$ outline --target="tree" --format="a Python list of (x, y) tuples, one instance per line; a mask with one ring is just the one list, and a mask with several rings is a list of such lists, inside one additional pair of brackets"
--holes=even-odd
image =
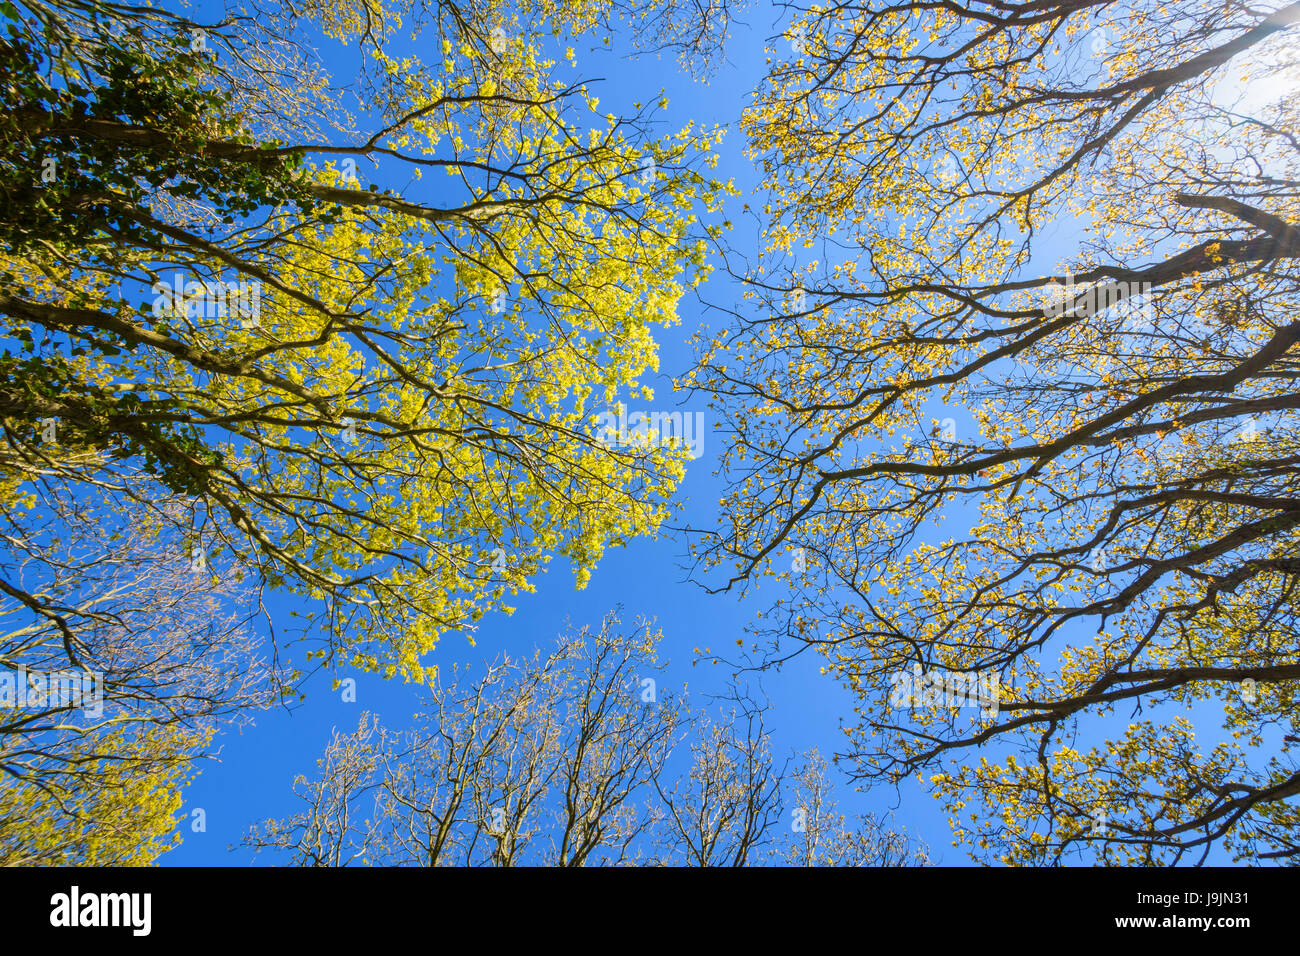
[(1294, 77), (1299, 9), (1182, 2), (1128, 6), (1101, 4), (831, 4), (799, 8), (743, 123), (768, 185), (762, 259), (732, 266), (748, 282), (748, 310), (705, 341), (688, 384), (706, 393), (732, 430), (723, 525), (696, 540), (701, 568), (727, 567), (720, 589), (743, 589), (771, 574), (788, 585), (751, 648), (769, 666), (812, 646), (861, 701), (849, 752), (858, 779), (895, 782), (919, 774), (948, 805), (956, 836), (978, 857), (1021, 863), (1076, 859), (1160, 864), (1202, 860), (1216, 846), (1244, 859), (1296, 859), (1296, 575), (1299, 570), (1296, 406), (1298, 205), (1297, 101), (1274, 86)]
[[(580, 586), (607, 546), (656, 530), (683, 470), (683, 450), (671, 438), (634, 445), (604, 444), (591, 426), (595, 412), (632, 394), (652, 395), (639, 378), (657, 364), (652, 326), (674, 321), (677, 297), (705, 275), (702, 215), (725, 187), (705, 177), (712, 134), (691, 129), (654, 137), (652, 108), (587, 122), (598, 103), (585, 86), (566, 88), (553, 79), (536, 41), (542, 29), (579, 32), (592, 26), (587, 6), (527, 6), (514, 21), (482, 4), (333, 4), (237, 11), (217, 25), (111, 3), (6, 3), (1, 225), (4, 242), (0, 304), (13, 343), (0, 359), (6, 474), (59, 485), (66, 500), (78, 496), (84, 475), (68, 462), (94, 455), (100, 469), (152, 478), (152, 487), (193, 499), (186, 532), (232, 561), (254, 565), (260, 581), (309, 599), (303, 629), (320, 641), (314, 658), (422, 680), (421, 658), (447, 630), (472, 634), (477, 619), (524, 589), (554, 555), (570, 559)], [(350, 104), (309, 49), (314, 30), (356, 48), (361, 101)], [(408, 14), (434, 55), (423, 61), (398, 55), (390, 36)], [(361, 163), (379, 163), (390, 188), (360, 183)], [(55, 422), (59, 455), (41, 437)]]
[(276, 701), (283, 691), (283, 671), (262, 658), (251, 622), (260, 604), (233, 567), (205, 563), (189, 542), (171, 535), (184, 501), (170, 497), (143, 508), (140, 494), (92, 484), (76, 501), (67, 501), (37, 482), (28, 492), (11, 481), (1, 490), (4, 536), (0, 554), (0, 826), (0, 865), (136, 865), (150, 863), (179, 840), (173, 829), (183, 790), (219, 727), (244, 725), (251, 713)]
[(48, 769), (65, 777), (53, 786), (29, 776), (16, 780), (7, 777), (0, 789), (0, 866), (148, 866), (181, 841), (176, 829), (176, 816), (183, 804), (181, 789), (189, 781), (188, 762), (178, 758), (204, 746), (208, 737), (174, 725), (159, 728), (147, 727), (132, 735), (111, 727), (97, 735), (78, 736), (62, 749)]
[[(336, 735), (320, 764), (322, 773), (313, 783), (299, 777), (298, 792), (309, 808), (287, 821), (270, 821), (250, 831), (246, 845), (290, 851), (293, 864), (337, 865), (357, 860), (386, 865), (583, 865), (591, 859), (624, 861), (653, 817), (637, 803), (681, 733), (682, 701), (655, 695), (653, 636), (642, 621), (624, 635), (612, 614), (594, 635), (587, 628), (565, 635), (548, 655), (495, 661), (478, 680), (435, 681), (428, 689), (429, 704), (410, 733), (391, 736), (366, 714), (354, 735)], [(352, 810), (361, 800), (374, 809), (363, 824)]]
[(699, 866), (742, 866), (759, 861), (762, 852), (770, 849), (778, 829), (783, 806), (781, 788), (784, 767), (775, 767), (763, 709), (739, 694), (733, 698), (737, 705), (720, 722), (703, 716), (694, 726), (694, 738), (689, 744), (691, 763), (685, 775), (668, 785), (655, 776), (655, 788), (664, 808), (661, 860), (669, 864)]
[(844, 815), (838, 812), (827, 760), (814, 748), (805, 757), (805, 761), (793, 774), (795, 787), (793, 812), (797, 818), (794, 835), (786, 847), (786, 861), (789, 865), (891, 867), (928, 864), (929, 860), (926, 846), (913, 844), (902, 829), (896, 829), (890, 816), (861, 817), (855, 827), (848, 827)]
[[(613, 613), (597, 629), (568, 630), (549, 654), (495, 660), (481, 676), (431, 686), (429, 706), (406, 735), (385, 731), (371, 714), (363, 714), (355, 733), (334, 732), (313, 780), (298, 776), (294, 789), (305, 808), (288, 818), (268, 820), (248, 830), (243, 845), (278, 854), (294, 865), (514, 866), (657, 865), (738, 866), (783, 860), (785, 852), (780, 829), (782, 768), (774, 763), (763, 708), (739, 694), (716, 716), (688, 707), (684, 696), (665, 693), (655, 650), (661, 635), (640, 620), (626, 633)], [(904, 834), (883, 830), (854, 835), (862, 847), (835, 853), (828, 861), (906, 859), (909, 843)]]
[[(292, 850), (291, 863), (298, 866), (344, 866), (357, 862), (383, 858), (383, 835), (378, 820), (385, 810), (385, 804), (375, 799), (375, 775), (378, 765), (378, 750), (387, 738), (374, 717), (363, 713), (356, 732), (342, 735), (335, 729), (319, 763), (322, 769), (321, 777), (312, 783), (301, 775), (294, 780), (294, 793), (307, 804), (306, 809), (290, 819), (282, 821), (271, 820), (250, 829), (246, 842), (259, 848), (274, 847)], [(371, 806), (373, 815), (360, 821), (353, 815), (358, 802)]]

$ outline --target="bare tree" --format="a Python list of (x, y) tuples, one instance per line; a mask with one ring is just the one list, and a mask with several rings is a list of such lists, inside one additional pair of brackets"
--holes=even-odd
[[(341, 735), (336, 729), (318, 764), (323, 771), (314, 782), (301, 775), (294, 780), (294, 792), (308, 807), (286, 821), (271, 821), (251, 829), (248, 839), (259, 844), (292, 848), (291, 865), (336, 867), (369, 861), (380, 851), (378, 819), (382, 805), (378, 771), (387, 738), (374, 715), (363, 713), (356, 732)], [(360, 824), (353, 818), (357, 806), (368, 801), (373, 813)]]
[[(353, 735), (334, 734), (314, 783), (300, 777), (294, 791), (307, 806), (297, 816), (252, 827), (242, 843), (259, 851), (278, 851), (296, 865), (346, 865), (357, 862), (415, 866), (634, 865), (744, 866), (783, 860), (781, 822), (783, 766), (773, 760), (765, 707), (735, 691), (718, 719), (687, 707), (684, 698), (663, 692), (655, 649), (659, 633), (640, 621), (625, 635), (613, 614), (596, 630), (569, 631), (550, 654), (496, 661), (472, 682), (467, 671), (430, 688), (430, 704), (411, 733), (389, 736), (366, 714)], [(831, 863), (923, 862), (907, 852), (905, 838), (881, 828), (842, 836)]]
[(785, 862), (792, 866), (851, 866), (892, 867), (929, 863), (928, 848), (913, 843), (903, 831), (895, 827), (891, 815), (859, 818), (857, 827), (849, 828), (832, 795), (833, 788), (828, 761), (814, 748), (805, 755), (805, 759), (792, 776), (795, 786), (792, 831), (794, 835), (785, 846)]
[(690, 745), (692, 761), (686, 776), (665, 787), (656, 778), (656, 788), (665, 808), (664, 862), (704, 866), (743, 866), (755, 860), (759, 851), (769, 846), (778, 825), (782, 806), (781, 789), (782, 770), (775, 767), (765, 724), (766, 709), (735, 693), (729, 721), (716, 722), (707, 718), (698, 719), (694, 728), (696, 738)]
[[(177, 495), (142, 506), (137, 498), (106, 482), (71, 501), (36, 484), (30, 494), (10, 494), (0, 526), (0, 807), (0, 861), (36, 863), (101, 862), (149, 862), (171, 833), (177, 792), (218, 727), (241, 724), (254, 711), (275, 701), (284, 687), (280, 670), (259, 657), (252, 621), (256, 597), (243, 585), (237, 565), (207, 565), (199, 535), (183, 535), (187, 502)], [(147, 844), (153, 847), (141, 858), (136, 851)]]

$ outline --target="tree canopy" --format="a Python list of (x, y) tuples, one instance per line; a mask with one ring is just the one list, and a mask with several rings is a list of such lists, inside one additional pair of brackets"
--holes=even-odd
[[(789, 586), (762, 619), (750, 654), (769, 666), (812, 646), (860, 701), (846, 743), (861, 780), (920, 777), (948, 807), (956, 838), (980, 858), (1037, 863), (1076, 859), (1149, 863), (1199, 860), (1219, 844), (1242, 859), (1295, 858), (1296, 616), (1300, 502), (1296, 428), (1298, 202), (1297, 101), (1273, 85), (1295, 77), (1297, 4), (1270, 11), (1245, 4), (888, 3), (800, 5), (742, 122), (765, 181), (761, 257), (731, 266), (748, 288), (746, 303), (721, 332), (701, 338), (699, 366), (687, 377), (732, 429), (721, 527), (699, 537), (695, 554), (722, 590), (745, 589), (769, 575)], [(995, 677), (1001, 708), (963, 711), (941, 694), (891, 696), (891, 677), (905, 672)]]
[[(204, 547), (250, 563), (261, 580), (313, 598), (310, 621), (323, 660), (420, 678), (420, 658), (445, 631), (467, 630), (559, 555), (572, 561), (580, 585), (606, 547), (655, 530), (682, 470), (680, 449), (602, 446), (589, 427), (593, 413), (636, 391), (657, 361), (652, 328), (674, 322), (676, 299), (706, 272), (695, 212), (709, 207), (724, 187), (706, 177), (711, 139), (707, 130), (654, 135), (651, 105), (632, 117), (600, 116), (592, 93), (553, 82), (536, 38), (542, 26), (579, 31), (588, 23), (585, 7), (540, 8), (512, 21), (486, 7), (352, 5), (273, 8), (207, 25), (162, 12), (57, 2), (13, 5), (6, 37), (3, 312), (21, 349), (5, 355), (6, 467), (21, 476), (78, 485), (136, 473), (200, 503), (191, 529)], [(362, 93), (354, 104), (291, 30), (317, 30), (358, 48)], [(425, 56), (398, 55), (394, 35), (403, 17), (413, 18)], [(361, 185), (371, 163), (403, 188)]]
[[(251, 640), (255, 625), (310, 642), (306, 661), (428, 681), (425, 656), (447, 631), (471, 637), (484, 613), (503, 610), (556, 556), (569, 560), (580, 587), (606, 548), (655, 531), (666, 515), (687, 451), (670, 443), (609, 445), (594, 426), (600, 410), (650, 392), (642, 377), (658, 368), (654, 329), (674, 324), (679, 296), (705, 276), (703, 215), (728, 188), (708, 175), (717, 133), (692, 127), (665, 131), (652, 102), (623, 117), (601, 112), (591, 90), (555, 81), (545, 35), (579, 35), (619, 12), (605, 4), (525, 5), (510, 13), (484, 4), (252, 4), (205, 23), (192, 14), (106, 2), (4, 2), (0, 50), (0, 313), (6, 322), (0, 364), (0, 473), (6, 518), (0, 663), (17, 673), (91, 672), (104, 681), (101, 712), (78, 718), (76, 701), (25, 709), (0, 725), (5, 827), (12, 840), (44, 850), (4, 853), (17, 862), (147, 862), (168, 846), (178, 789), (219, 725), (294, 692), (304, 667)], [(264, 598), (279, 593), (301, 600), (297, 626), (271, 620)], [(665, 8), (653, 35), (671, 35), (672, 7)]]

